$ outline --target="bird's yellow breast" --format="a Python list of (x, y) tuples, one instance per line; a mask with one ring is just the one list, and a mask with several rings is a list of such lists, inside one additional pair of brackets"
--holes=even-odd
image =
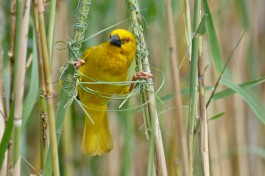
[[(79, 69), (81, 79), (79, 80), (82, 82), (90, 82), (94, 80), (97, 80), (105, 82), (120, 82), (127, 81), (128, 70), (135, 56), (136, 50), (136, 41), (133, 35), (128, 31), (121, 29), (116, 30), (112, 31), (110, 36), (115, 36), (115, 42), (121, 42), (119, 43), (111, 43), (114, 41), (104, 43), (97, 46), (91, 47), (86, 50), (82, 57), (85, 62)], [(128, 86), (115, 85), (107, 84), (102, 84), (84, 84), (85, 87), (92, 89), (92, 93), (90, 93), (79, 87), (78, 90), (80, 100), (85, 104), (106, 104), (108, 100), (112, 94), (118, 94), (123, 93), (128, 91)], [(98, 95), (92, 94), (94, 93)]]
[[(90, 82), (96, 79), (97, 80), (105, 82), (121, 82), (127, 80), (127, 75), (128, 69), (130, 65), (127, 57), (116, 51), (120, 49), (114, 46), (110, 46), (108, 43), (104, 43), (104, 44), (92, 49), (89, 54), (85, 60), (85, 64), (81, 66), (79, 70), (81, 79), (79, 80), (82, 82)], [(108, 98), (103, 97), (109, 97), (113, 94), (117, 94), (121, 93), (124, 86), (104, 84), (85, 84), (83, 85), (95, 91), (100, 95), (94, 95), (85, 91), (79, 88), (79, 96), (81, 100), (89, 101), (89, 100), (93, 99), (93, 102), (100, 103), (98, 104), (103, 104), (107, 102)]]

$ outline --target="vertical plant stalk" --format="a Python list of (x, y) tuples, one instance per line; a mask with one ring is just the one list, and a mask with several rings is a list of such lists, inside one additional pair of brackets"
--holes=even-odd
[[(15, 50), (13, 70), (18, 70), (17, 67), (18, 63), (14, 62), (18, 60), (20, 45), (20, 39), (21, 31), (20, 33), (22, 21), (22, 4), (23, 6), (22, 0), (17, 0), (16, 5), (17, 17), (16, 15), (15, 33)], [(15, 92), (15, 90), (14, 86), (15, 82), (16, 84), (17, 74), (13, 73), (11, 73), (12, 76), (12, 74), (14, 75), (12, 79), (11, 77), (11, 82), (13, 82), (14, 84), (9, 85), (13, 87), (10, 91), (10, 104), (12, 103), (14, 99), (13, 92)], [(12, 170), (13, 168), (13, 164), (17, 162), (16, 159), (19, 157), (15, 158), (14, 153), (15, 150), (19, 150), (19, 148), (15, 148), (14, 146), (14, 151), (11, 152), (12, 160)], [(14, 138), (16, 137), (13, 137), (14, 144), (13, 142), (13, 146), (14, 145), (17, 143), (20, 143), (20, 141), (14, 141)], [(9, 149), (12, 149), (12, 144), (9, 147)], [(11, 68), (12, 66), (12, 60), (11, 62)], [(19, 146), (19, 145), (20, 144), (16, 145)]]
[[(121, 175), (127, 176), (132, 174), (132, 158), (133, 158), (132, 145), (134, 137), (133, 134), (135, 134), (134, 131), (134, 119), (132, 114), (127, 111), (123, 111), (125, 112), (121, 112), (121, 116), (119, 117), (125, 117), (126, 121), (125, 120), (126, 126), (126, 134), (131, 136), (128, 138), (130, 139), (125, 139), (125, 142), (122, 153), (123, 156), (121, 161), (122, 163), (120, 174)], [(127, 109), (132, 104), (129, 100), (128, 103), (127, 101), (123, 107), (125, 109)]]
[(184, 1), (185, 5), (185, 33), (186, 37), (187, 45), (189, 48), (189, 56), (191, 56), (191, 51), (190, 42), (192, 39), (192, 33), (191, 24), (190, 9), (190, 5), (188, 0), (186, 0)]
[[(2, 117), (0, 117), (1, 118), (3, 117), (5, 122), (5, 126), (4, 124), (1, 124), (1, 128), (2, 128), (0, 133), (2, 134), (2, 130), (4, 133), (4, 130), (6, 126), (8, 118), (7, 107), (6, 98), (6, 94), (4, 85), (4, 81), (2, 79), (1, 82), (1, 94), (2, 102), (3, 108), (2, 106), (3, 112)], [(10, 161), (11, 163), (11, 158), (9, 157), (11, 150), (9, 150), (9, 147), (8, 147), (6, 153), (6, 163), (5, 167), (3, 163), (0, 173), (0, 175), (6, 173), (6, 176), (8, 176), (10, 175), (10, 171), (9, 167), (11, 166)], [(0, 59), (2, 62), (2, 47), (0, 43)], [(1, 140), (3, 139), (1, 135)], [(2, 70), (2, 66), (1, 64), (1, 68)], [(9, 144), (8, 146), (10, 146), (10, 142)], [(1, 120), (0, 122), (2, 122)], [(4, 162), (5, 164), (5, 161)]]
[[(4, 81), (2, 79), (1, 82), (1, 93), (2, 97), (3, 109), (3, 116), (6, 124), (8, 115), (7, 109), (7, 105), (6, 100), (7, 96), (6, 98), (6, 93), (4, 85)], [(1, 49), (0, 50), (0, 55), (1, 55)], [(0, 60), (2, 60), (1, 57), (1, 56), (0, 56)], [(1, 47), (1, 43), (0, 46)]]
[[(14, 60), (15, 54), (15, 47), (16, 29), (17, 17), (17, 13), (16, 0), (12, 0), (11, 3), (10, 13), (11, 15), (11, 23), (10, 42), (10, 48), (9, 52), (10, 62), (10, 86), (9, 103), (10, 107), (14, 99), (13, 93), (14, 91), (14, 64), (15, 58)], [(8, 146), (7, 153), (7, 165), (6, 176), (10, 176), (12, 165), (12, 138), (11, 138)], [(21, 13), (19, 14), (21, 15)], [(21, 18), (21, 16), (19, 17)], [(18, 35), (17, 37), (19, 37)]]
[[(71, 64), (72, 67), (72, 61), (75, 60), (79, 59), (79, 55), (80, 49), (81, 48), (84, 37), (85, 30), (87, 29), (88, 21), (89, 8), (91, 3), (91, 0), (80, 0), (78, 4), (78, 13), (75, 25), (74, 26), (74, 35), (73, 39), (68, 42), (69, 48), (70, 49), (69, 52), (68, 64)], [(58, 113), (61, 108), (62, 110), (63, 108), (64, 114), (66, 109), (66, 115), (69, 121), (70, 115), (69, 117), (71, 110), (70, 112), (71, 107), (65, 108), (65, 104), (60, 103), (58, 109)], [(67, 74), (72, 74), (71, 77), (75, 75), (73, 74), (76, 74), (76, 69), (72, 70), (68, 66), (69, 73)], [(61, 91), (64, 89), (61, 89), (60, 93), (60, 97), (66, 96), (68, 96), (65, 91)], [(63, 125), (58, 123), (60, 125), (59, 126)]]
[(6, 176), (10, 176), (11, 174), (12, 166), (13, 162), (12, 164), (13, 158), (12, 143), (12, 139), (10, 139), (9, 144), (7, 150), (7, 163), (6, 167), (7, 165), (6, 169), (7, 167), (6, 172)]
[[(189, 107), (188, 119), (189, 143), (189, 165), (190, 172), (189, 170), (190, 175), (193, 175), (193, 171), (194, 151), (194, 130), (196, 114), (196, 106), (197, 102), (196, 97), (197, 77), (198, 51), (198, 37), (194, 36), (192, 40), (192, 48), (191, 59), (190, 78), (190, 88)], [(194, 1), (194, 9), (193, 28), (193, 32), (195, 33), (198, 27), (199, 23), (199, 14), (200, 0), (196, 0), (198, 1)]]
[(50, 0), (50, 9), (49, 20), (48, 35), (47, 39), (48, 43), (48, 49), (49, 57), (51, 60), (52, 52), (53, 45), (54, 31), (55, 22), (56, 10), (56, 0)]
[(91, 0), (80, 0), (79, 7), (80, 5), (79, 13), (77, 19), (77, 23), (76, 21), (74, 28), (75, 26), (74, 35), (73, 43), (71, 46), (73, 50), (76, 53), (69, 53), (71, 54), (69, 59), (70, 63), (73, 59), (80, 59), (75, 57), (79, 54), (79, 53), (81, 46), (82, 41), (84, 38), (84, 33), (88, 24), (88, 19), (87, 19), (89, 11), (89, 7), (91, 2)]
[[(69, 52), (68, 65), (63, 68), (65, 68), (61, 74), (61, 78), (63, 82), (62, 84), (62, 88), (60, 90), (59, 96), (59, 100), (57, 112), (57, 119), (60, 119), (57, 124), (57, 128), (61, 129), (64, 116), (67, 108), (65, 106), (69, 99), (63, 100), (61, 99), (65, 99), (65, 97), (69, 98), (68, 92), (67, 92), (66, 88), (67, 87), (71, 87), (72, 89), (72, 81), (70, 86), (68, 81), (63, 81), (64, 77), (69, 78), (73, 78), (76, 73), (76, 68), (75, 70), (71, 61), (79, 59), (79, 51), (82, 45), (82, 42), (84, 38), (84, 34), (88, 24), (88, 17), (89, 9), (91, 2), (91, 0), (80, 0), (79, 2), (78, 9), (78, 13), (77, 20), (74, 26), (74, 38), (70, 40), (68, 44), (69, 50)], [(67, 84), (65, 88), (63, 84)], [(62, 103), (61, 102), (61, 101), (67, 101)]]
[(42, 52), (42, 56), (44, 69), (45, 81), (46, 93), (46, 97), (48, 117), (48, 125), (50, 141), (50, 146), (52, 154), (53, 174), (54, 176), (58, 176), (60, 175), (59, 171), (59, 167), (58, 152), (57, 145), (56, 132), (55, 119), (54, 106), (53, 101), (52, 82), (50, 64), (50, 62), (48, 50), (46, 39), (45, 25), (44, 18), (44, 13), (43, 15), (44, 9), (43, 2), (40, 0), (38, 0), (38, 7), (39, 19), (40, 35)]
[(62, 149), (64, 161), (63, 174), (65, 176), (71, 176), (75, 175), (74, 172), (73, 157), (74, 159), (73, 149), (73, 145), (68, 145), (74, 143), (73, 140), (73, 130), (71, 124), (72, 126), (72, 108), (71, 106), (67, 108), (65, 118), (63, 130), (62, 139)]
[[(10, 98), (9, 102), (11, 106), (11, 103), (14, 99), (14, 94), (13, 96), (14, 90), (14, 66), (15, 58), (14, 60), (15, 53), (14, 55), (15, 50), (15, 46), (16, 28), (16, 0), (12, 0), (11, 3), (11, 7), (10, 11), (11, 17), (11, 25), (10, 42), (11, 40), (10, 45), (9, 55), (10, 59), (10, 79), (11, 77), (10, 84)], [(21, 19), (21, 16), (20, 17)]]
[[(23, 7), (24, 11), (23, 10), (23, 15), (21, 21), (20, 36), (19, 40), (16, 40), (17, 47), (16, 51), (15, 56), (15, 92), (15, 97), (14, 126), (14, 160), (13, 162), (15, 166), (14, 167), (14, 175), (20, 175), (20, 145), (22, 118), (23, 101), (24, 89), (24, 84), (26, 68), (26, 60), (27, 48), (28, 32), (29, 24), (30, 4), (31, 0), (26, 0)], [(20, 5), (21, 1), (16, 4)]]
[[(2, 143), (4, 138), (4, 134), (7, 127), (8, 118), (6, 98), (6, 94), (4, 84), (2, 73), (1, 71), (0, 73), (0, 94), (1, 98), (0, 103), (0, 111), (2, 112), (0, 116), (0, 146)], [(7, 164), (8, 158), (7, 159), (8, 153), (8, 148), (6, 148), (6, 151), (1, 150), (0, 157), (0, 175), (3, 175), (8, 173), (8, 167), (9, 165)], [(0, 70), (4, 69), (3, 68), (3, 53), (2, 42), (0, 42)], [(0, 41), (2, 41), (1, 35), (0, 37)], [(4, 157), (2, 160), (2, 155), (4, 155)], [(8, 144), (10, 144), (9, 142)], [(5, 153), (2, 153), (3, 152)]]
[(206, 109), (205, 95), (204, 76), (205, 68), (204, 64), (203, 51), (202, 37), (199, 37), (199, 50), (198, 69), (198, 82), (199, 102), (199, 106), (200, 126), (200, 137), (199, 135), (200, 141), (200, 149), (201, 155), (202, 167), (203, 175), (206, 176), (210, 176), (209, 159), (209, 147), (208, 126), (208, 121)]
[[(79, 51), (82, 45), (82, 40), (84, 39), (84, 35), (86, 28), (87, 30), (88, 19), (87, 19), (89, 11), (91, 0), (80, 0), (79, 2), (78, 9), (78, 13), (77, 20), (75, 24), (74, 34), (74, 38), (69, 40), (68, 46), (69, 48), (69, 54), (68, 63), (63, 69), (60, 77), (62, 81), (61, 88), (59, 94), (58, 103), (56, 114), (56, 128), (59, 130), (63, 129), (62, 128), (66, 110), (66, 105), (69, 101), (69, 92), (72, 91), (73, 86), (72, 81), (69, 85), (69, 79), (73, 79), (74, 75), (77, 75), (76, 71), (72, 63), (73, 59), (77, 60), (79, 57)], [(51, 175), (51, 163), (49, 162), (51, 159), (50, 151), (48, 151), (47, 160), (45, 164), (45, 166), (43, 176), (47, 176)], [(57, 133), (57, 141), (58, 143), (60, 138), (61, 134), (62, 133)], [(64, 79), (68, 79), (65, 82)], [(74, 88), (76, 89), (75, 85)]]
[(78, 13), (76, 22), (74, 26), (74, 37), (68, 41), (69, 52), (68, 63), (64, 68), (60, 76), (60, 77), (63, 82), (60, 90), (58, 103), (57, 114), (58, 123), (56, 124), (59, 129), (63, 128), (62, 127), (62, 124), (66, 110), (65, 104), (68, 103), (68, 99), (64, 98), (66, 97), (70, 98), (69, 97), (68, 91), (70, 92), (73, 85), (71, 81), (70, 85), (69, 86), (69, 81), (64, 81), (65, 78), (69, 79), (77, 79), (73, 76), (77, 75), (77, 71), (73, 66), (72, 62), (73, 60), (77, 60), (79, 59), (79, 55), (80, 49), (81, 48), (84, 37), (85, 30), (87, 29), (89, 8), (91, 3), (91, 0), (80, 0), (78, 4)]
[[(162, 139), (161, 134), (158, 118), (157, 110), (154, 92), (153, 79), (149, 78), (147, 81), (148, 86), (149, 90), (146, 90), (147, 101), (148, 100), (149, 101), (148, 105), (149, 113), (149, 117), (152, 125), (151, 132), (154, 136), (155, 148), (155, 157), (156, 175), (159, 176), (166, 176), (167, 174), (167, 170), (164, 152)], [(141, 18), (139, 8), (138, 1), (136, 0), (126, 0), (127, 3), (130, 10), (131, 17), (132, 31), (136, 37), (137, 41), (137, 51), (136, 56), (137, 56), (136, 60), (140, 60), (141, 61), (136, 64), (142, 63), (142, 65), (137, 65), (139, 70), (137, 71), (143, 71), (148, 73), (152, 73), (149, 66), (148, 53), (146, 46), (146, 44), (144, 38), (143, 30), (141, 22)]]
[(38, 8), (38, 4), (37, 0), (34, 0), (33, 9), (34, 24), (35, 30), (36, 42), (37, 46), (38, 60), (39, 80), (40, 89), (39, 98), (39, 108), (41, 121), (40, 124), (41, 127), (40, 132), (40, 145), (41, 165), (41, 171), (44, 168), (47, 154), (48, 147), (48, 143), (47, 120), (47, 105), (45, 97), (46, 97), (45, 77), (44, 72), (43, 60), (41, 48), (40, 30), (39, 27)]
[[(168, 34), (169, 48), (170, 66), (172, 81), (173, 79), (172, 84), (174, 92), (174, 97), (173, 102), (175, 107), (175, 113), (174, 111), (175, 117), (174, 124), (178, 130), (177, 135), (178, 133), (178, 138), (180, 146), (181, 155), (181, 159), (183, 175), (188, 176), (189, 176), (189, 164), (188, 151), (187, 138), (185, 128), (185, 122), (182, 109), (182, 101), (180, 91), (180, 82), (179, 73), (177, 70), (178, 66), (177, 59), (177, 52), (175, 32), (173, 16), (171, 6), (171, 0), (166, 0), (166, 6), (167, 22)], [(177, 156), (172, 156), (173, 158)]]
[(47, 156), (48, 148), (48, 140), (49, 142), (48, 135), (50, 133), (48, 133), (47, 110), (47, 103), (44, 94), (41, 92), (43, 92), (42, 87), (40, 91), (39, 102), (39, 106), (40, 110), (39, 110), (41, 122), (40, 123), (40, 147), (41, 165), (41, 170), (45, 169), (44, 168)]
[[(11, 19), (11, 24), (10, 43), (10, 49), (8, 55), (9, 53), (10, 61), (10, 86), (9, 103), (10, 106), (14, 99), (13, 93), (14, 91), (14, 66), (15, 58), (14, 60), (15, 52), (15, 46), (16, 28), (16, 17), (17, 15), (16, 0), (12, 0), (11, 3), (10, 9)], [(7, 155), (7, 166), (6, 175), (9, 176), (10, 176), (11, 173), (10, 170), (12, 167), (12, 152), (11, 148), (12, 144), (12, 138), (11, 138), (8, 146)]]
[[(14, 91), (15, 93), (14, 87), (15, 81), (14, 81), (16, 76), (15, 73), (15, 57), (18, 57), (19, 48), (20, 32), (21, 27), (22, 9), (22, 0), (13, 0), (11, 3), (11, 11), (14, 10), (16, 10), (12, 13), (15, 14), (15, 17), (11, 18), (11, 25), (12, 25), (11, 29), (16, 31), (12, 31), (11, 30), (11, 44), (11, 49), (9, 55), (10, 53), (10, 91), (9, 104), (11, 107), (11, 105), (14, 101)], [(12, 174), (11, 173), (13, 169), (14, 157), (13, 158), (14, 153), (13, 148), (14, 142), (13, 144), (14, 138), (12, 138), (9, 143), (8, 149), (8, 153), (7, 158), (8, 156), (7, 167), (7, 174), (8, 176)], [(13, 53), (12, 51), (12, 47), (14, 47), (13, 49)], [(14, 32), (14, 36), (12, 36), (13, 35), (12, 33)], [(14, 23), (13, 19), (14, 21), (15, 19), (15, 25)], [(12, 40), (13, 38), (13, 42)]]

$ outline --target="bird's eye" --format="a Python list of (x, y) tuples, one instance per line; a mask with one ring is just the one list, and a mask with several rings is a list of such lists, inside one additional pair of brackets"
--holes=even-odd
[(130, 38), (127, 38), (125, 40), (127, 44), (130, 40)]

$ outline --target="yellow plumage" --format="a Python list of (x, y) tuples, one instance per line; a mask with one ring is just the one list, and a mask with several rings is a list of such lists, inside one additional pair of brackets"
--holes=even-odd
[[(79, 68), (80, 82), (91, 82), (93, 79), (110, 82), (116, 82), (127, 81), (128, 70), (135, 56), (136, 50), (136, 40), (131, 32), (121, 29), (116, 29), (110, 33), (110, 41), (87, 49), (81, 58), (86, 62)], [(109, 100), (108, 97), (114, 94), (123, 94), (129, 92), (129, 86), (123, 86), (104, 84), (85, 84), (82, 85), (99, 93), (99, 95), (87, 92), (79, 86), (78, 89), (78, 96), (88, 114), (93, 119), (94, 125), (85, 114), (85, 124), (81, 146), (81, 150), (89, 156), (100, 155), (110, 152), (113, 147), (111, 134), (109, 128), (107, 112), (107, 104)]]

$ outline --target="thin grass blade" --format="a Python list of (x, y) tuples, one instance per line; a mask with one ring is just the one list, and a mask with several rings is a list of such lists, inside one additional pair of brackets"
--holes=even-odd
[(10, 113), (8, 120), (6, 124), (5, 130), (0, 144), (0, 171), (2, 167), (2, 166), (5, 156), (5, 152), (9, 144), (10, 139), (12, 135), (12, 133), (14, 126), (14, 104), (11, 106)]
[(22, 124), (22, 132), (28, 120), (36, 102), (38, 95), (39, 84), (37, 83), (39, 82), (38, 77), (38, 67), (37, 52), (35, 36), (34, 34), (33, 45), (33, 58), (32, 62), (30, 79), (29, 88), (28, 92), (25, 99), (24, 104), (22, 115), (23, 119)]
[[(238, 85), (241, 88), (245, 90), (248, 89), (252, 88), (261, 84), (264, 83), (265, 79), (265, 77), (264, 77), (257, 79), (243, 83)], [(236, 93), (235, 91), (230, 88), (229, 88), (227, 89), (226, 89), (217, 93), (213, 96), (212, 100), (218, 100), (224, 98), (233, 94)]]
[(222, 112), (217, 114), (216, 114), (210, 118), (209, 117), (208, 121), (217, 119), (224, 115), (225, 113), (226, 112)]
[(220, 79), (222, 80), (220, 82), (224, 85), (228, 87), (240, 95), (245, 101), (253, 111), (256, 115), (261, 121), (261, 122), (265, 124), (265, 113), (259, 105), (258, 102), (254, 101), (254, 99), (249, 95), (247, 91), (243, 89), (239, 86), (231, 81), (226, 79)]
[(220, 74), (222, 70), (223, 66), (223, 64), (221, 58), (221, 53), (217, 37), (212, 17), (211, 12), (209, 8), (208, 1), (206, 0), (202, 0), (202, 5), (205, 13), (208, 14), (208, 17), (206, 21), (206, 28), (208, 36), (211, 49), (211, 52), (213, 56), (213, 60), (218, 73)]

